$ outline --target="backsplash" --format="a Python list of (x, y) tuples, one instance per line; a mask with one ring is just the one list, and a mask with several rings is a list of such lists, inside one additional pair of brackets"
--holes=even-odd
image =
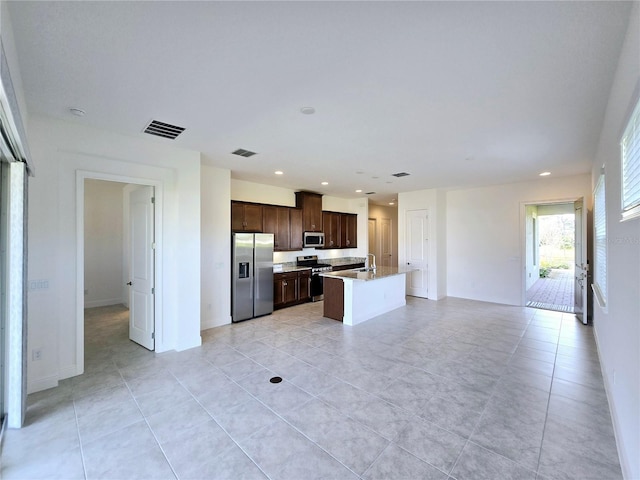
[[(365, 263), (365, 257), (340, 257), (338, 258), (323, 258), (318, 261), (322, 263), (327, 263), (333, 266), (342, 265), (356, 264), (361, 263)], [(274, 264), (281, 264), (284, 269), (285, 269), (297, 266), (295, 261), (283, 262), (276, 262), (274, 254)]]

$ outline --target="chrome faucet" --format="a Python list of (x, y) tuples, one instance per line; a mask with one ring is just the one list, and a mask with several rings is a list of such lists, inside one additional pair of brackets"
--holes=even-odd
[(371, 264), (370, 262), (369, 269), (374, 271), (376, 270), (376, 266), (375, 255), (371, 253), (367, 254), (367, 259), (368, 261), (368, 257), (371, 256), (373, 260)]

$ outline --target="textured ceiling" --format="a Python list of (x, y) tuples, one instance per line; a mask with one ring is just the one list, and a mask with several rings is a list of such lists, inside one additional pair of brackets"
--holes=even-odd
[[(536, 179), (542, 170), (558, 177), (588, 172), (597, 145), (610, 88), (628, 22), (630, 2), (84, 2), (8, 2), (29, 113), (47, 115), (203, 152), (203, 163), (230, 169), (233, 178), (351, 198), (358, 197), (354, 190), (375, 191), (374, 202), (388, 201), (402, 191), (497, 184)], [(141, 132), (152, 118), (187, 128), (175, 141), (151, 137)], [(229, 154), (237, 147), (259, 152), (248, 159)], [(71, 115), (69, 106), (86, 110), (82, 119)], [(302, 115), (301, 107), (314, 106), (315, 115)], [(407, 172), (412, 175), (395, 179), (395, 172)]]

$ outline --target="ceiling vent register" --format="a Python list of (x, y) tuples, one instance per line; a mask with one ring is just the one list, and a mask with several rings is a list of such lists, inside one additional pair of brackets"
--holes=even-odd
[(400, 173), (395, 173), (391, 175), (398, 178), (411, 175), (409, 173), (405, 172), (398, 172)]
[(250, 157), (256, 154), (256, 152), (254, 152), (240, 148), (232, 152), (232, 154), (244, 157)]
[(166, 138), (173, 140), (185, 130), (185, 128), (157, 121), (158, 120), (152, 120), (142, 132)]

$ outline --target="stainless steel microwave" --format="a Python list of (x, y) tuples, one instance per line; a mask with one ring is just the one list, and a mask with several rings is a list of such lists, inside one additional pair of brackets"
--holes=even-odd
[(306, 247), (324, 247), (324, 232), (303, 232), (303, 245), (306, 249)]

